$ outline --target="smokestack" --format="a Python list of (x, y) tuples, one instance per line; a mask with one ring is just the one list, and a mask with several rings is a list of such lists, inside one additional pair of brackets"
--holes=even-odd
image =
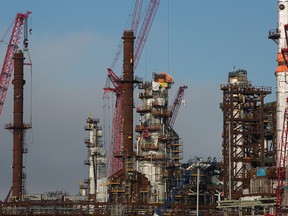
[(12, 193), (12, 197), (20, 199), (22, 195), (22, 190), (23, 186), (22, 184), (23, 152), (23, 129), (24, 131), (23, 124), (23, 88), (25, 81), (23, 78), (23, 64), (25, 59), (21, 50), (17, 50), (15, 53), (13, 58), (14, 62), (14, 80), (11, 82), (14, 86), (14, 108), (13, 141), (13, 172)]
[(134, 39), (135, 39), (133, 31), (125, 30), (122, 39), (124, 40), (123, 61), (123, 81), (122, 88), (123, 94), (122, 109), (123, 139), (123, 143), (124, 153), (131, 156), (133, 151), (133, 94), (134, 86), (133, 88), (134, 78), (134, 73), (133, 69), (134, 65), (133, 53), (134, 45)]

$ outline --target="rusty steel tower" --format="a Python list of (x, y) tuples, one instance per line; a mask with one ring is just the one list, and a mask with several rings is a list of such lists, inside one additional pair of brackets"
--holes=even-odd
[[(109, 202), (121, 204), (119, 203), (146, 202), (147, 193), (149, 188), (149, 182), (147, 178), (136, 170), (136, 153), (134, 152), (133, 135), (133, 111), (134, 107), (133, 100), (134, 84), (140, 82), (134, 79), (134, 62), (133, 58), (134, 46), (134, 35), (133, 31), (125, 30), (123, 36), (123, 41), (124, 45), (123, 50), (123, 77), (120, 79), (121, 85), (120, 89), (123, 96), (123, 100), (121, 104), (121, 129), (122, 127), (121, 137), (123, 144), (120, 153), (117, 157), (123, 162), (123, 168), (113, 174), (109, 178), (109, 187), (108, 191), (109, 195)], [(117, 209), (112, 209), (114, 210), (119, 213)]]
[(133, 94), (134, 86), (133, 88), (134, 78), (134, 69), (133, 71), (134, 64), (133, 52), (134, 44), (134, 35), (133, 31), (124, 31), (123, 40), (124, 40), (123, 67), (122, 93), (123, 94), (122, 109), (123, 139), (123, 153), (127, 156), (131, 156), (133, 153)]
[[(223, 103), (221, 103), (221, 108), (223, 112), (223, 145), (222, 143), (223, 166), (224, 196), (229, 199), (237, 199), (244, 196), (262, 195), (273, 194), (272, 187), (272, 176), (269, 177), (269, 173), (274, 176), (274, 172), (266, 172), (266, 165), (265, 160), (268, 153), (265, 144), (265, 136), (264, 131), (265, 127), (264, 120), (266, 117), (264, 111), (264, 100), (265, 96), (271, 93), (271, 87), (253, 86), (247, 77), (247, 71), (243, 70), (238, 70), (229, 73), (228, 80), (228, 84), (220, 85), (223, 92)], [(259, 168), (263, 168), (265, 175), (260, 178), (257, 173)]]
[(24, 93), (23, 89), (25, 84), (24, 76), (23, 72), (24, 60), (25, 59), (22, 50), (17, 50), (13, 56), (14, 64), (14, 78), (12, 82), (14, 86), (14, 115), (13, 120), (14, 118), (13, 124), (6, 124), (5, 128), (13, 132), (13, 166), (12, 164), (13, 171), (12, 188), (11, 186), (12, 194), (12, 199), (21, 199), (23, 194), (23, 178), (25, 178), (25, 174), (23, 172), (23, 155), (24, 151), (23, 146), (23, 136), (27, 129), (31, 128), (31, 124), (23, 124), (23, 107)]

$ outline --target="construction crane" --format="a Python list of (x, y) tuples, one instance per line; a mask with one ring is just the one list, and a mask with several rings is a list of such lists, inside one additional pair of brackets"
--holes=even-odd
[(174, 101), (172, 105), (171, 111), (172, 113), (172, 115), (169, 120), (169, 123), (168, 123), (171, 128), (173, 128), (178, 112), (181, 104), (182, 103), (185, 90), (186, 88), (187, 90), (187, 86), (180, 86), (176, 95), (173, 101)]
[(121, 120), (121, 106), (122, 102), (121, 91), (121, 87), (120, 78), (111, 70), (113, 69), (108, 68), (108, 77), (111, 81), (114, 87), (113, 88), (109, 87), (105, 87), (104, 90), (104, 94), (110, 92), (114, 92), (116, 96), (116, 101), (114, 109), (114, 114), (112, 122), (112, 133), (110, 146), (110, 150), (109, 165), (108, 174), (110, 175), (121, 169), (122, 167), (121, 161), (120, 161), (118, 157), (117, 159), (115, 154), (120, 152), (121, 135), (122, 128), (120, 118)]
[[(121, 161), (117, 158), (115, 154), (119, 154), (120, 150), (121, 142), (121, 133), (122, 129), (120, 120), (121, 118), (121, 103), (122, 103), (120, 78), (114, 73), (112, 69), (115, 65), (118, 60), (120, 55), (122, 52), (122, 40), (119, 45), (114, 59), (112, 63), (110, 68), (107, 68), (108, 74), (106, 85), (104, 89), (104, 98), (108, 98), (106, 94), (109, 92), (114, 92), (116, 96), (116, 100), (113, 117), (112, 124), (112, 132), (110, 144), (110, 151), (109, 164), (108, 175), (110, 175), (121, 169), (122, 167)], [(138, 27), (140, 19), (143, 0), (136, 0), (134, 5), (134, 9), (132, 15), (132, 19), (130, 27), (134, 33), (137, 32)], [(109, 80), (113, 84), (113, 88), (109, 87)]]
[(145, 15), (144, 20), (141, 27), (140, 32), (136, 39), (134, 55), (134, 71), (136, 71), (140, 58), (146, 42), (148, 36), (153, 22), (159, 5), (160, 4), (160, 0), (150, 0), (148, 7), (148, 8)]
[[(17, 13), (14, 23), (14, 25), (6, 53), (0, 76), (0, 115), (1, 115), (5, 100), (10, 81), (14, 67), (12, 58), (15, 51), (19, 47), (20, 43), (20, 40), (22, 32), (24, 25), (28, 18), (31, 13), (32, 12), (28, 11), (25, 13)], [(24, 45), (24, 49), (27, 49), (28, 43), (27, 35), (25, 32)], [(10, 27), (6, 32), (2, 38), (0, 42), (4, 41), (4, 39), (10, 30)], [(13, 23), (14, 22), (9, 26), (12, 27)]]
[[(134, 33), (134, 35), (136, 35), (140, 21), (141, 15), (141, 11), (143, 3), (143, 0), (136, 0), (133, 8), (134, 8), (132, 13), (131, 11), (132, 17), (129, 29), (131, 29)], [(118, 46), (118, 49), (115, 56), (113, 61), (109, 69), (111, 70), (113, 69), (118, 60), (120, 55), (121, 55), (123, 46), (123, 44), (121, 40)], [(109, 76), (109, 70), (108, 71), (108, 78)]]
[(132, 19), (131, 23), (130, 28), (131, 29), (133, 30), (134, 34), (137, 34), (138, 27), (140, 22), (141, 15), (141, 11), (143, 3), (143, 0), (136, 0), (135, 2), (134, 9), (132, 15)]
[[(278, 162), (277, 173), (277, 178), (278, 182), (276, 190), (276, 215), (280, 215), (284, 212), (282, 212), (283, 208), (282, 209), (284, 198), (287, 199), (287, 185), (286, 187), (287, 181), (287, 177), (286, 179), (287, 173), (287, 167), (286, 169), (287, 161), (287, 150), (288, 126), (288, 107), (287, 105), (284, 113), (283, 126), (281, 142), (280, 149), (279, 158), (277, 158)], [(286, 104), (288, 102), (286, 98)]]
[[(123, 145), (121, 141), (122, 126), (121, 125), (121, 104), (122, 100), (121, 87), (121, 78), (114, 73), (112, 69), (117, 61), (122, 50), (122, 46), (119, 46), (116, 56), (112, 64), (111, 68), (108, 68), (108, 78), (112, 83), (114, 87), (112, 88), (108, 87), (106, 82), (106, 86), (104, 89), (104, 94), (108, 92), (114, 92), (116, 95), (116, 101), (114, 111), (113, 119), (112, 121), (113, 125), (112, 132), (112, 136), (110, 142), (110, 151), (109, 166), (108, 174), (110, 175), (116, 172), (122, 168), (122, 164), (117, 155), (120, 156), (121, 149)], [(134, 72), (136, 69), (139, 61), (150, 30), (155, 16), (160, 2), (160, 0), (150, 0), (143, 22), (141, 26), (140, 32), (136, 38), (135, 46), (134, 59)], [(143, 0), (136, 0), (135, 3), (132, 21), (130, 27), (130, 28), (135, 34), (138, 28)]]

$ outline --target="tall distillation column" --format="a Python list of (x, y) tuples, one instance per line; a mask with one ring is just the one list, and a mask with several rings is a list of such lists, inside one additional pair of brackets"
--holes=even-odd
[(128, 194), (128, 202), (132, 198), (133, 190), (132, 180), (133, 178), (132, 173), (134, 170), (134, 162), (133, 139), (133, 93), (134, 89), (133, 85), (134, 81), (134, 73), (133, 69), (134, 65), (133, 54), (134, 50), (134, 35), (133, 31), (125, 30), (123, 37), (124, 42), (123, 59), (123, 77), (122, 92), (123, 96), (122, 107), (122, 116), (123, 132), (122, 136), (123, 142), (123, 156), (124, 168), (128, 182), (130, 182), (129, 190)]
[[(278, 52), (277, 57), (278, 65), (275, 73), (276, 77), (277, 86), (277, 90), (276, 94), (277, 98), (277, 149), (277, 159), (281, 153), (280, 154), (280, 149), (282, 133), (283, 121), (285, 108), (286, 106), (286, 99), (288, 96), (288, 90), (287, 69), (283, 56), (281, 52), (281, 49), (288, 47), (287, 46), (284, 28), (284, 25), (286, 25), (288, 21), (288, 0), (280, 0), (282, 1), (278, 1), (278, 30), (280, 34), (280, 36), (278, 42)], [(281, 166), (277, 160), (277, 168), (279, 165)]]
[(25, 83), (23, 71), (24, 56), (22, 50), (17, 50), (15, 53), (13, 58), (14, 62), (14, 78), (12, 82), (14, 86), (14, 115), (13, 119), (14, 119), (13, 125), (8, 123), (5, 128), (13, 131), (13, 164), (12, 169), (13, 167), (12, 192), (12, 199), (21, 199), (23, 192), (23, 138), (24, 134), (27, 129), (31, 128), (31, 124), (23, 124), (23, 102), (24, 96), (23, 98), (24, 93), (23, 88)]
[[(109, 200), (115, 203), (126, 202), (146, 202), (147, 194), (149, 190), (149, 182), (147, 178), (142, 174), (136, 171), (135, 163), (136, 161), (136, 154), (134, 150), (133, 141), (133, 129), (134, 131), (133, 122), (133, 110), (134, 106), (133, 101), (134, 84), (140, 82), (140, 80), (135, 80), (134, 77), (134, 70), (133, 72), (134, 62), (133, 57), (134, 35), (133, 31), (129, 30), (125, 30), (122, 38), (123, 38), (124, 47), (123, 48), (123, 75), (121, 80), (120, 78), (121, 86), (120, 90), (123, 96), (123, 100), (121, 106), (122, 117), (120, 121), (121, 122), (122, 130), (121, 136), (123, 145), (120, 153), (119, 157), (123, 162), (123, 168), (118, 171), (110, 176), (109, 177)], [(113, 211), (118, 212), (117, 215), (119, 215), (119, 210), (115, 204)]]
[(133, 91), (134, 73), (133, 69), (134, 65), (133, 61), (133, 51), (134, 39), (134, 35), (133, 31), (124, 31), (124, 35), (123, 38), (124, 42), (124, 46), (123, 73), (123, 100), (122, 104), (123, 120), (122, 118), (123, 126), (123, 142), (124, 148), (123, 150), (128, 152), (129, 156), (133, 151)]
[(103, 202), (105, 202), (107, 198), (107, 187), (102, 185), (107, 184), (107, 179), (105, 178), (106, 174), (106, 155), (104, 146), (100, 139), (102, 136), (102, 128), (98, 126), (99, 119), (94, 119), (89, 116), (87, 119), (87, 125), (85, 125), (85, 130), (89, 132), (89, 138), (85, 139), (86, 146), (88, 149), (88, 159), (84, 161), (84, 164), (89, 165), (89, 170), (88, 172), (89, 178), (83, 182), (86, 184), (88, 184), (86, 188), (89, 189), (88, 194), (89, 200), (93, 200)]
[(139, 98), (143, 101), (141, 105), (135, 109), (140, 115), (140, 124), (136, 126), (136, 130), (139, 134), (137, 138), (138, 166), (138, 171), (144, 174), (149, 180), (151, 185), (149, 202), (164, 202), (166, 194), (169, 194), (169, 184), (177, 178), (173, 175), (176, 171), (180, 160), (182, 159), (181, 154), (181, 145), (179, 142), (179, 135), (168, 125), (169, 119), (172, 115), (168, 102), (169, 96), (169, 91), (173, 84), (174, 83), (172, 77), (164, 72), (158, 74), (154, 72), (152, 81), (141, 83), (138, 87), (144, 91), (139, 94)]

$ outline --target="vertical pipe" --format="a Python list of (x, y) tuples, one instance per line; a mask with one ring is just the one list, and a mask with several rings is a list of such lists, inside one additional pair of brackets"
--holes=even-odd
[[(261, 130), (260, 133), (260, 138), (261, 136), (260, 141), (261, 142), (260, 145), (261, 145), (260, 148), (261, 155), (260, 156), (260, 161), (261, 167), (264, 167), (265, 166), (264, 159), (265, 149), (265, 145), (264, 130)], [(262, 91), (260, 97), (261, 97), (260, 101), (261, 105), (260, 110), (261, 113), (260, 114), (261, 118), (260, 123), (261, 128), (264, 128), (264, 98), (265, 96)]]
[(122, 105), (122, 131), (123, 149), (124, 165), (124, 169), (126, 169), (126, 177), (129, 183), (128, 190), (127, 202), (131, 202), (133, 197), (134, 189), (133, 181), (131, 181), (131, 176), (129, 172), (133, 163), (133, 107), (134, 73), (133, 69), (134, 67), (134, 61), (133, 57), (134, 47), (134, 35), (133, 31), (129, 30), (125, 30), (122, 38), (124, 43), (123, 52), (123, 71), (122, 88), (121, 88), (123, 96)]
[(123, 79), (122, 92), (123, 96), (122, 107), (122, 113), (123, 135), (123, 145), (125, 153), (131, 155), (133, 151), (133, 89), (134, 73), (133, 69), (134, 65), (133, 54), (134, 50), (134, 35), (133, 31), (125, 30), (123, 37), (124, 42), (123, 59)]
[(11, 82), (14, 86), (14, 120), (13, 129), (14, 127), (13, 134), (13, 172), (12, 193), (12, 197), (16, 199), (20, 199), (22, 195), (22, 179), (23, 157), (23, 149), (22, 151), (24, 129), (23, 124), (23, 88), (25, 81), (23, 78), (23, 66), (24, 58), (23, 54), (21, 50), (17, 50), (15, 53), (13, 58), (14, 62), (14, 80)]
[(199, 189), (200, 175), (200, 167), (199, 166), (201, 165), (198, 165), (197, 170), (197, 198), (196, 211), (196, 215), (199, 216)]
[[(228, 169), (229, 171), (229, 180), (228, 178), (229, 183), (228, 187), (229, 197), (228, 197), (231, 201), (232, 197), (232, 177), (233, 173), (232, 164), (232, 157), (233, 151), (232, 146), (231, 146), (233, 141), (233, 137), (231, 133), (232, 130), (231, 127), (232, 126), (230, 120), (228, 123), (229, 136), (228, 147), (229, 157), (228, 155), (229, 159)], [(232, 94), (231, 95), (232, 97)]]
[(96, 152), (92, 155), (93, 169), (93, 175), (94, 177), (92, 181), (93, 181), (94, 193), (94, 198), (96, 203), (97, 201), (97, 154)]
[(282, 168), (283, 164), (279, 164), (281, 141), (283, 128), (284, 113), (286, 105), (286, 99), (288, 96), (288, 92), (287, 77), (286, 79), (287, 73), (287, 67), (285, 66), (285, 62), (281, 52), (281, 49), (288, 47), (286, 43), (284, 25), (287, 24), (288, 20), (288, 1), (286, 0), (279, 0), (278, 3), (278, 29), (280, 33), (277, 58), (278, 64), (275, 74), (276, 76), (277, 87), (276, 88), (277, 112), (276, 117), (277, 115), (277, 126), (276, 124), (277, 132), (277, 159), (278, 157), (277, 163), (277, 167), (281, 166)]

